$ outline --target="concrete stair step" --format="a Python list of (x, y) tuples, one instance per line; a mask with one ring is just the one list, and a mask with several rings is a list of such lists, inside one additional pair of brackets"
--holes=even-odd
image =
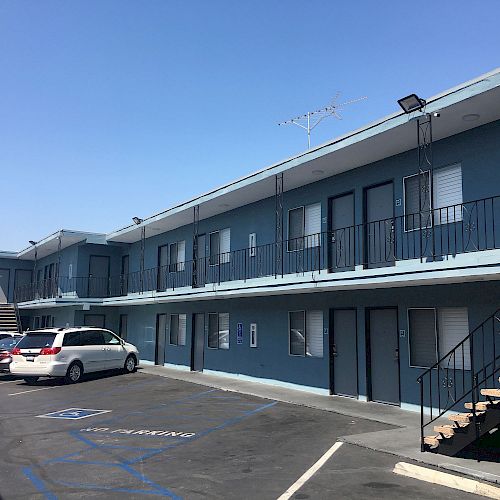
[(500, 398), (500, 389), (481, 389), (481, 395), (486, 396), (492, 397), (496, 397)]

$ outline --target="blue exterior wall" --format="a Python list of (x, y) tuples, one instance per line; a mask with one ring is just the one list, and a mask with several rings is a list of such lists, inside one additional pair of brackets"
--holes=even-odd
[[(192, 313), (226, 312), (230, 313), (230, 350), (209, 349), (205, 335), (204, 365), (205, 369), (272, 379), (301, 385), (329, 389), (328, 335), (323, 336), (323, 358), (289, 356), (288, 351), (288, 312), (296, 310), (323, 310), (325, 328), (329, 327), (329, 313), (332, 308), (357, 308), (358, 362), (359, 392), (361, 396), (367, 396), (366, 329), (365, 317), (367, 308), (386, 307), (398, 307), (398, 330), (405, 330), (405, 337), (398, 337), (400, 357), (400, 379), (402, 402), (417, 405), (419, 393), (416, 379), (423, 370), (409, 366), (409, 354), (407, 312), (408, 308), (436, 307), (469, 307), (469, 329), (472, 330), (494, 312), (500, 305), (500, 285), (497, 281), (460, 284), (334, 292), (323, 292), (241, 299), (220, 299), (208, 301), (128, 307), (119, 309), (120, 314), (128, 314), (128, 340), (138, 346), (142, 359), (154, 361), (155, 342), (144, 342), (145, 327), (150, 327), (154, 340), (156, 329), (156, 313), (187, 314), (186, 346), (176, 346), (166, 345), (166, 363), (191, 366)], [(249, 348), (249, 325), (254, 322), (258, 324), (258, 348)], [(237, 345), (236, 333), (238, 321), (243, 323), (243, 345)]]
[[(403, 192), (403, 178), (416, 173), (418, 169), (416, 150), (412, 150), (304, 186), (284, 193), (284, 238), (287, 239), (287, 210), (300, 206), (320, 202), (322, 206), (322, 232), (327, 230), (328, 198), (353, 191), (355, 196), (355, 224), (363, 223), (363, 204), (364, 188), (388, 181), (394, 181), (394, 213), (396, 217), (404, 215)], [(463, 191), (463, 200), (466, 202), (500, 195), (498, 187), (500, 183), (500, 149), (497, 145), (500, 138), (500, 120), (433, 143), (434, 169), (456, 163), (460, 163), (462, 167)], [(199, 226), (199, 234), (206, 233), (208, 246), (208, 234), (213, 231), (227, 228), (231, 228), (231, 250), (244, 249), (248, 247), (248, 235), (254, 231), (257, 235), (257, 246), (274, 242), (275, 206), (274, 198), (268, 198), (200, 221)], [(186, 261), (192, 260), (192, 224), (171, 231), (146, 238), (145, 251), (145, 269), (157, 267), (158, 246), (182, 240), (186, 240)], [(140, 267), (140, 241), (130, 245), (130, 271), (138, 271)], [(396, 206), (396, 200), (401, 200), (401, 204)], [(204, 216), (200, 207), (200, 217)], [(284, 181), (286, 190), (286, 171)]]
[(15, 275), (15, 270), (33, 270), (33, 262), (27, 260), (4, 258), (0, 258), (0, 269), (5, 269), (9, 270), (9, 286), (7, 296), (8, 302), (14, 302)]

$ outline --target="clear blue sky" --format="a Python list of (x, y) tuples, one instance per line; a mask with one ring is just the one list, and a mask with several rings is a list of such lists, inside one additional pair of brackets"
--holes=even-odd
[(370, 99), (346, 108), (343, 121), (331, 119), (321, 124), (313, 138), (314, 145), (397, 110), (396, 99), (413, 91), (427, 97), (499, 66), (500, 32), (500, 5), (499, 0), (403, 2), (399, 1), (187, 0), (3, 0), (0, 4), (0, 177), (1, 193), (0, 250), (18, 250), (60, 228), (107, 232), (127, 225), (134, 215), (144, 217), (305, 149), (305, 136), (298, 127), (277, 127), (279, 121), (327, 104), (338, 89), (346, 99), (367, 95)]

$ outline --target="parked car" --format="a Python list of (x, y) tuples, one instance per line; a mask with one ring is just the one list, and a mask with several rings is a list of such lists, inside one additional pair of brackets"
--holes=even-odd
[(0, 372), (10, 372), (9, 367), (11, 363), (12, 359), (11, 353), (14, 348), (17, 344), (23, 337), (22, 335), (14, 335), (0, 339)]
[(16, 332), (7, 332), (4, 331), (0, 332), (0, 340), (7, 338), (16, 337), (18, 337), (23, 336), (20, 333)]
[(139, 363), (139, 353), (136, 347), (122, 339), (110, 330), (91, 327), (75, 327), (71, 328), (50, 328), (28, 332), (13, 349), (10, 370), (13, 375), (23, 377), (28, 384), (33, 384), (41, 377), (63, 377), (67, 383), (77, 383), (85, 373), (116, 369), (122, 369), (126, 373), (134, 372)]

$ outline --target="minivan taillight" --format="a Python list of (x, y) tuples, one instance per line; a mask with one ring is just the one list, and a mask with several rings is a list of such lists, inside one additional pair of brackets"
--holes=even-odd
[(51, 347), (49, 348), (45, 347), (40, 350), (39, 355), (54, 355), (58, 354), (61, 350), (61, 347)]
[(12, 355), (20, 355), (21, 353), (21, 352), (20, 348), (16, 347), (15, 346), (11, 352)]

